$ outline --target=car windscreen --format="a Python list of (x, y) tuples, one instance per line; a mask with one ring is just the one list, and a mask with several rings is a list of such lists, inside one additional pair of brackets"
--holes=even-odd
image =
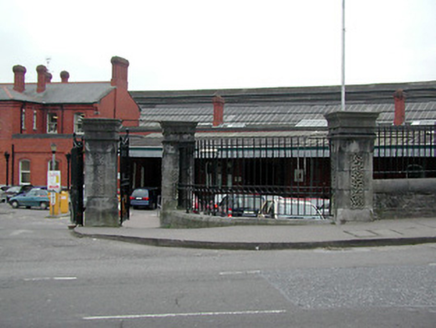
[(149, 191), (146, 189), (136, 189), (138, 190), (134, 190), (132, 194), (132, 197), (149, 197)]
[(235, 203), (234, 208), (239, 208), (260, 209), (261, 206), (263, 201), (261, 197), (257, 197), (247, 196), (243, 197), (242, 195), (242, 197), (238, 197), (235, 199)]
[(311, 204), (306, 203), (302, 202), (279, 202), (277, 208), (277, 215), (282, 215), (287, 216), (291, 215), (298, 216), (317, 216), (318, 214), (315, 207)]

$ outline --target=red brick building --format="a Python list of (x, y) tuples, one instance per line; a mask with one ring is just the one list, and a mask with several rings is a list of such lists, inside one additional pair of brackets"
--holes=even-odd
[(20, 65), (13, 66), (14, 83), (0, 83), (0, 185), (7, 184), (11, 185), (28, 184), (43, 186), (47, 184), (47, 172), (52, 166), (53, 153), (52, 146), (56, 148), (54, 155), (56, 165), (55, 169), (61, 171), (62, 186), (68, 186), (67, 174), (69, 167), (69, 162), (67, 154), (71, 152), (73, 132), (80, 136), (82, 129), (81, 122), (83, 118), (114, 118), (122, 120), (123, 126), (128, 127), (138, 126), (140, 111), (137, 105), (128, 92), (128, 70), (129, 62), (125, 59), (115, 56), (111, 59), (112, 67), (112, 76), (110, 81), (104, 82), (69, 82), (69, 72), (64, 71), (60, 73), (61, 82), (51, 82), (52, 76), (43, 65), (37, 67), (38, 78), (36, 83), (25, 83), (26, 68)]

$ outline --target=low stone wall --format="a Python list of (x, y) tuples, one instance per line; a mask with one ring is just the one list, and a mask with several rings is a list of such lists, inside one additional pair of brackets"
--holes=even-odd
[(187, 213), (181, 210), (175, 210), (164, 213), (165, 220), (162, 220), (162, 211), (161, 214), (161, 228), (205, 228), (220, 227), (240, 225), (294, 225), (333, 224), (333, 221), (328, 219), (324, 220), (286, 220), (266, 219), (248, 218), (246, 217), (242, 218), (234, 217), (230, 218), (217, 216), (204, 215), (191, 213)]
[(396, 219), (407, 218), (430, 217), (436, 217), (436, 179), (432, 178), (424, 179), (399, 179), (373, 180), (374, 198), (374, 215), (375, 219)]

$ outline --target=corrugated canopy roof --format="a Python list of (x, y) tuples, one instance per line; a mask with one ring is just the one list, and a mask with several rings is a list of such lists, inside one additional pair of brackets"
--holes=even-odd
[[(323, 106), (319, 105), (283, 103), (234, 104), (230, 103), (225, 105), (224, 110), (224, 122), (223, 127), (252, 127), (257, 125), (264, 126), (297, 126), (301, 121), (316, 120), (324, 120), (324, 115), (331, 112), (341, 110), (340, 104), (328, 105)], [(208, 106), (204, 104), (180, 105), (172, 104), (174, 105), (158, 105), (151, 108), (149, 107), (141, 108), (141, 117), (140, 126), (158, 126), (157, 122), (164, 121), (186, 121), (199, 122), (199, 125), (211, 125), (213, 121), (213, 104)], [(406, 122), (428, 120), (436, 120), (436, 100), (426, 102), (406, 103)], [(370, 111), (381, 112), (377, 121), (381, 124), (391, 124), (394, 119), (395, 109), (393, 101), (391, 104), (347, 104), (346, 111), (355, 111), (359, 112)]]
[[(213, 119), (213, 110), (212, 97), (217, 94), (225, 98), (224, 111), (224, 123), (221, 128), (246, 128), (264, 126), (293, 127), (303, 122), (324, 120), (324, 115), (330, 112), (341, 110), (341, 95), (339, 86), (314, 87), (239, 89), (207, 90), (166, 91), (135, 91), (130, 93), (141, 109), (141, 116), (140, 127), (158, 127), (160, 121), (190, 121), (199, 123), (199, 128), (212, 125)], [(410, 123), (414, 121), (436, 120), (436, 81), (423, 82), (400, 83), (346, 86), (346, 111), (373, 111), (380, 112), (378, 124), (393, 124), (395, 110), (393, 94), (397, 89), (402, 89), (406, 96), (406, 121)]]

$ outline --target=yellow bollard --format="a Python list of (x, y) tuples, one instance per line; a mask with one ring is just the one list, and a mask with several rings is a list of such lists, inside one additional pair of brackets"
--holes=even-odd
[(60, 196), (60, 212), (61, 214), (65, 214), (69, 212), (69, 193), (66, 191), (61, 191)]
[(59, 216), (60, 204), (60, 200), (59, 193), (57, 193), (52, 191), (49, 193), (50, 203), (50, 216)]

